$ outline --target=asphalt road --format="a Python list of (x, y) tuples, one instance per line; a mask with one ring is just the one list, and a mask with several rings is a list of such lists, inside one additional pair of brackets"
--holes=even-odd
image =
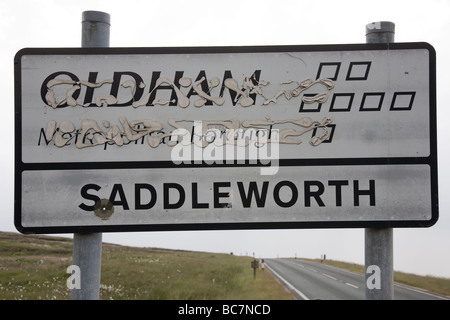
[[(310, 300), (318, 299), (323, 300), (365, 300), (365, 283), (363, 275), (322, 264), (300, 260), (288, 259), (265, 259), (265, 265), (281, 282), (291, 290), (297, 299)], [(446, 299), (438, 295), (426, 292), (413, 288), (395, 284), (394, 287), (394, 300), (439, 300)]]

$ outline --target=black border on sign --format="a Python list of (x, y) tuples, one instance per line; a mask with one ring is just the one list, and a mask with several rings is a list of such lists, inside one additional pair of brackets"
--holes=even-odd
[[(15, 151), (14, 222), (17, 230), (23, 233), (75, 233), (108, 232), (155, 231), (207, 230), (277, 229), (336, 228), (383, 228), (430, 227), (438, 221), (438, 190), (436, 89), (436, 52), (430, 44), (423, 42), (412, 43), (363, 44), (312, 45), (300, 46), (254, 46), (232, 47), (184, 47), (132, 48), (25, 48), (16, 53), (14, 60), (15, 110)], [(26, 227), (22, 226), (22, 172), (32, 170), (105, 169), (134, 168), (161, 168), (200, 167), (204, 164), (182, 165), (175, 165), (169, 161), (86, 163), (22, 163), (22, 142), (21, 58), (25, 55), (89, 55), (134, 54), (189, 54), (291, 52), (382, 50), (389, 50), (424, 49), (429, 51), (430, 143), (430, 157), (386, 158), (310, 159), (280, 159), (279, 166), (332, 166), (385, 165), (425, 164), (430, 166), (431, 178), (431, 218), (424, 220), (342, 221), (309, 221), (287, 222), (211, 223), (175, 224), (112, 225), (102, 226), (66, 226)], [(244, 164), (222, 165), (208, 165), (208, 168), (228, 166), (263, 166), (258, 164)]]

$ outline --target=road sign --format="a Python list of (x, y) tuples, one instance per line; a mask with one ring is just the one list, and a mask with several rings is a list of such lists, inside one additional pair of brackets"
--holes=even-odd
[(22, 49), (15, 57), (16, 111), (16, 128), (15, 221), (21, 232), (47, 232), (234, 229), (251, 228), (406, 227), (431, 226), (438, 219), (435, 66), (435, 50), (427, 43), (397, 43), (393, 44), (203, 48), (94, 48)]

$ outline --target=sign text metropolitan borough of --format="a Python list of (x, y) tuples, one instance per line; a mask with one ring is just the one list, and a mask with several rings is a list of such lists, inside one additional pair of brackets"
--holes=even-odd
[(362, 227), (418, 227), (434, 225), (438, 216), (437, 176), (435, 52), (427, 43), (396, 43), (392, 44), (203, 48), (106, 48), (22, 49), (15, 57), (16, 122), (15, 223), (20, 232), (57, 232), (269, 228)]

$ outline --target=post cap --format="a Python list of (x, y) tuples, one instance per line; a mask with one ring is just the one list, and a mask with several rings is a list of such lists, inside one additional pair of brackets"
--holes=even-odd
[(366, 25), (366, 43), (390, 43), (394, 42), (395, 34), (395, 25), (393, 22), (385, 21), (381, 21), (377, 22), (373, 22)]
[(366, 25), (366, 35), (373, 33), (387, 33), (385, 32), (395, 33), (395, 23), (388, 21), (380, 21), (376, 22), (373, 22)]
[(111, 25), (111, 18), (109, 14), (104, 12), (98, 11), (85, 11), (83, 12), (82, 13), (82, 22), (98, 22), (105, 23), (109, 25)]

